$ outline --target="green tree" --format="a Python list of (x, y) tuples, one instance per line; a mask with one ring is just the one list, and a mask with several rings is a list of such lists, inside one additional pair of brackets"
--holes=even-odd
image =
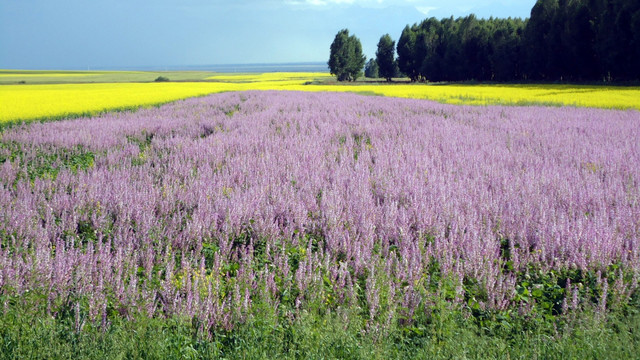
[(442, 55), (442, 73), (439, 79), (435, 78), (431, 80), (435, 81), (454, 81), (461, 80), (461, 75), (463, 72), (463, 67), (466, 62), (462, 50), (462, 40), (460, 36), (460, 17), (457, 21), (450, 17), (441, 20), (442, 28), (442, 32), (441, 39), (442, 43), (440, 52)]
[(451, 17), (442, 19), (429, 18), (420, 23), (405, 27), (397, 43), (397, 63), (400, 70), (413, 81), (445, 81), (486, 80), (509, 81), (517, 80), (572, 81), (606, 80), (623, 81), (640, 80), (640, 0), (537, 0), (531, 11), (530, 19), (504, 18), (479, 19), (472, 15), (455, 19)]
[(562, 45), (565, 50), (565, 63), (570, 65), (564, 68), (563, 77), (573, 80), (598, 79), (598, 66), (596, 54), (594, 46), (596, 39), (595, 27), (592, 25), (595, 19), (588, 4), (584, 1), (571, 1), (567, 5), (565, 21), (563, 25)]
[(484, 20), (479, 20), (472, 14), (461, 19), (460, 24), (460, 33), (463, 56), (464, 60), (464, 70), (462, 74), (462, 80), (474, 79), (479, 81), (491, 79), (490, 47), (489, 43), (491, 35), (490, 22), (494, 22), (493, 18), (488, 21)]
[(495, 26), (491, 40), (493, 51), (490, 56), (492, 71), (492, 80), (503, 81), (518, 80), (522, 79), (521, 51), (521, 38), (526, 24), (520, 19), (515, 19), (509, 18), (507, 19), (496, 19)]
[(538, 0), (531, 10), (531, 15), (525, 30), (524, 38), (525, 50), (524, 58), (526, 62), (528, 77), (532, 79), (553, 79), (555, 71), (553, 59), (554, 57), (553, 51), (557, 49), (557, 43), (552, 30), (556, 24), (558, 5), (558, 0)]
[(610, 78), (614, 80), (640, 80), (640, 66), (638, 66), (640, 54), (640, 2), (636, 0), (602, 0), (604, 10), (597, 20), (597, 37), (598, 41), (596, 45), (598, 57), (602, 62), (603, 74), (605, 78)]
[(370, 78), (378, 78), (379, 76), (379, 67), (377, 63), (374, 59), (371, 59), (366, 63), (364, 73), (365, 77)]
[(330, 58), (328, 62), (331, 74), (336, 75), (338, 81), (355, 81), (358, 77), (362, 76), (362, 69), (365, 63), (366, 59), (362, 52), (362, 46), (360, 40), (352, 34), (350, 37), (348, 29), (343, 29), (337, 33), (330, 48)]
[(422, 79), (432, 81), (441, 77), (442, 65), (442, 58), (438, 51), (440, 49), (441, 39), (441, 22), (435, 18), (432, 17), (425, 20), (420, 24), (420, 28), (416, 42), (416, 56), (418, 57), (417, 61), (420, 65), (420, 75)]
[(384, 34), (380, 39), (377, 46), (376, 58), (376, 62), (378, 66), (379, 76), (385, 78), (389, 83), (394, 76), (396, 71), (395, 66), (395, 41), (392, 40), (389, 34)]
[(415, 49), (416, 45), (416, 26), (410, 28), (408, 24), (404, 29), (398, 42), (397, 46), (398, 60), (398, 64), (400, 71), (407, 75), (411, 80), (413, 82), (417, 81), (419, 77), (419, 67), (416, 63)]

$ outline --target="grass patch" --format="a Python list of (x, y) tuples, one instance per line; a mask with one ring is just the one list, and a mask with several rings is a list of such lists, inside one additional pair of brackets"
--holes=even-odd
[(55, 180), (61, 170), (66, 169), (76, 173), (79, 171), (85, 171), (94, 166), (95, 154), (81, 146), (77, 146), (69, 149), (63, 148), (54, 148), (53, 151), (39, 149), (33, 150), (28, 150), (21, 144), (13, 142), (0, 142), (0, 165), (8, 161), (18, 161), (18, 165), (21, 170), (15, 179), (16, 184), (21, 178), (25, 178), (32, 182), (36, 179), (50, 179)]
[(552, 323), (535, 318), (515, 320), (515, 328), (491, 328), (481, 327), (455, 311), (446, 316), (450, 319), (443, 332), (436, 323), (425, 324), (418, 330), (409, 331), (395, 325), (384, 329), (369, 326), (365, 319), (347, 310), (325, 313), (307, 312), (295, 318), (289, 317), (286, 312), (274, 316), (267, 311), (263, 314), (255, 314), (245, 323), (232, 330), (216, 329), (205, 333), (196, 319), (154, 319), (138, 315), (130, 319), (112, 317), (96, 324), (86, 321), (83, 308), (69, 304), (54, 316), (46, 316), (41, 309), (25, 305), (25, 301), (3, 297), (3, 303), (7, 304), (0, 313), (0, 359), (40, 358), (45, 359), (121, 359), (156, 358), (179, 359), (304, 359), (308, 358), (341, 359), (536, 359), (572, 359), (635, 358), (640, 350), (640, 317), (636, 312), (632, 315), (612, 314), (604, 316), (588, 311), (559, 323)]

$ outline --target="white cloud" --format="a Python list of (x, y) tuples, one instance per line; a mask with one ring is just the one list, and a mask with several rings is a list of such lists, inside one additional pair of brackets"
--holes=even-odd
[(324, 6), (329, 5), (359, 5), (365, 7), (379, 7), (382, 5), (395, 5), (408, 2), (412, 2), (412, 0), (288, 0), (287, 2), (291, 4), (300, 5)]
[(420, 12), (425, 15), (428, 16), (431, 11), (439, 9), (437, 7), (427, 6), (417, 6), (414, 8)]
[(304, 5), (321, 6), (325, 6), (331, 4), (352, 4), (356, 2), (356, 0), (291, 0), (287, 2), (295, 5)]
[(435, 1), (421, 0), (286, 0), (287, 4), (298, 5), (304, 5), (322, 7), (330, 5), (356, 5), (369, 8), (384, 8), (394, 6), (408, 6), (413, 7), (422, 13), (425, 14), (433, 10), (438, 9), (438, 7), (431, 6)]
[(473, 9), (475, 8), (472, 6), (458, 6), (457, 9), (459, 12), (468, 13), (466, 12), (471, 12), (472, 8)]
[[(519, 13), (511, 16), (523, 16), (522, 14), (527, 13), (534, 4), (536, 0), (449, 0), (445, 1), (433, 0), (269, 0), (272, 1), (281, 1), (287, 4), (294, 5), (303, 8), (329, 9), (333, 6), (357, 6), (365, 8), (383, 9), (394, 7), (413, 8), (424, 16), (452, 15), (461, 16), (480, 11), (484, 16), (500, 14), (500, 10), (511, 9), (525, 9)], [(508, 10), (501, 12), (509, 14)]]

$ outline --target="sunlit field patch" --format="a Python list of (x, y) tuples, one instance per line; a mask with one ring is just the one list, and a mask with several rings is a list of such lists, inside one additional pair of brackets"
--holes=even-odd
[(93, 71), (41, 70), (0, 70), (0, 85), (23, 84), (31, 85), (38, 84), (104, 83), (145, 82), (152, 82), (160, 76), (168, 78), (172, 81), (202, 81), (214, 73), (206, 71)]
[(636, 87), (591, 86), (581, 85), (463, 85), (410, 84), (334, 84), (330, 85), (318, 85), (308, 86), (298, 85), (287, 87), (292, 90), (315, 91), (341, 91), (395, 97), (433, 100), (444, 103), (464, 105), (541, 105), (586, 107), (624, 109), (640, 109), (640, 88)]
[(10, 85), (0, 86), (0, 122), (49, 118), (59, 118), (68, 116), (89, 115), (111, 110), (126, 109), (152, 105), (189, 97), (236, 89), (224, 83), (109, 83), (107, 84), (70, 84), (48, 85)]
[(345, 320), (367, 325), (369, 329), (395, 328), (404, 333), (429, 334), (435, 314), (460, 314), (465, 318), (511, 324), (515, 316), (555, 321), (593, 307), (601, 313), (636, 307), (640, 257), (640, 142), (640, 118), (636, 111), (542, 107), (479, 107), (446, 105), (432, 102), (345, 94), (252, 91), (219, 94), (131, 112), (14, 127), (4, 131), (0, 144), (0, 208), (0, 292), (7, 307), (23, 302), (54, 319), (75, 308), (71, 324), (87, 321), (87, 326), (101, 326), (134, 316), (161, 319), (185, 319), (207, 336), (238, 328), (255, 320), (270, 325), (309, 314), (346, 313)]
[(292, 82), (298, 85), (302, 80), (302, 83), (313, 80), (326, 80), (331, 79), (334, 77), (328, 73), (308, 72), (279, 72), (275, 73), (263, 73), (255, 74), (257, 73), (237, 74), (220, 74), (205, 78), (208, 80), (231, 82), (250, 82), (254, 83), (275, 82), (279, 83), (286, 82)]
[[(351, 92), (370, 95), (434, 100), (442, 103), (474, 105), (538, 105), (588, 107), (622, 109), (640, 109), (640, 87), (595, 86), (587, 85), (499, 85), (489, 84), (483, 85), (447, 84), (375, 83), (368, 82), (336, 83), (329, 73), (273, 73), (251, 74), (219, 74), (211, 76), (203, 72), (176, 72), (168, 75), (171, 80), (186, 80), (181, 82), (153, 83), (153, 77), (159, 73), (131, 72), (103, 72), (96, 76), (96, 82), (102, 81), (110, 83), (75, 84), (0, 85), (0, 123), (94, 114), (112, 110), (132, 109), (137, 107), (155, 105), (190, 97), (229, 91), (264, 90), (290, 90), (320, 92)], [(53, 73), (44, 75), (62, 82), (72, 82), (74, 77), (78, 79), (94, 79), (83, 73), (77, 74), (67, 72)], [(117, 81), (146, 81), (146, 83), (117, 83)], [(6, 71), (0, 78), (0, 82), (10, 77)]]
[(91, 76), (96, 74), (88, 73), (54, 73), (44, 72), (22, 73), (0, 72), (0, 78), (6, 79), (7, 78), (20, 78), (43, 77), (74, 77)]

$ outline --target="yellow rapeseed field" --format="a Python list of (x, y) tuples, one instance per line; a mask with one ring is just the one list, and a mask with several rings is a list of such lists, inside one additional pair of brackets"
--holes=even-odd
[(281, 85), (285, 83), (295, 85), (303, 84), (306, 82), (313, 80), (326, 80), (331, 79), (334, 77), (328, 73), (300, 72), (273, 72), (271, 73), (225, 74), (218, 74), (206, 78), (206, 80), (211, 80), (225, 82), (237, 82), (266, 83), (277, 83)]
[(102, 83), (98, 84), (66, 84), (44, 85), (0, 85), (0, 123), (4, 122), (69, 116), (83, 114), (89, 115), (111, 110), (133, 108), (152, 105), (189, 97), (224, 91), (234, 90), (228, 84), (222, 83)]
[(259, 90), (287, 90), (348, 92), (397, 97), (425, 99), (454, 104), (487, 105), (495, 104), (516, 105), (541, 105), (593, 107), (640, 110), (640, 87), (585, 86), (579, 85), (451, 85), (392, 83), (334, 83), (328, 73), (265, 73), (261, 74), (221, 74), (207, 77), (202, 82), (125, 83), (14, 85), (0, 85), (0, 123), (15, 121), (93, 114), (116, 109), (126, 109), (159, 104), (179, 99), (226, 91)]
[[(544, 105), (590, 107), (620, 109), (640, 109), (640, 87), (632, 87), (590, 86), (580, 85), (441, 85), (419, 84), (369, 84), (363, 85), (313, 86), (314, 90), (335, 91), (345, 91), (385, 96), (434, 100), (442, 103), (476, 105)], [(308, 90), (303, 86), (292, 86), (291, 89), (302, 90)]]

